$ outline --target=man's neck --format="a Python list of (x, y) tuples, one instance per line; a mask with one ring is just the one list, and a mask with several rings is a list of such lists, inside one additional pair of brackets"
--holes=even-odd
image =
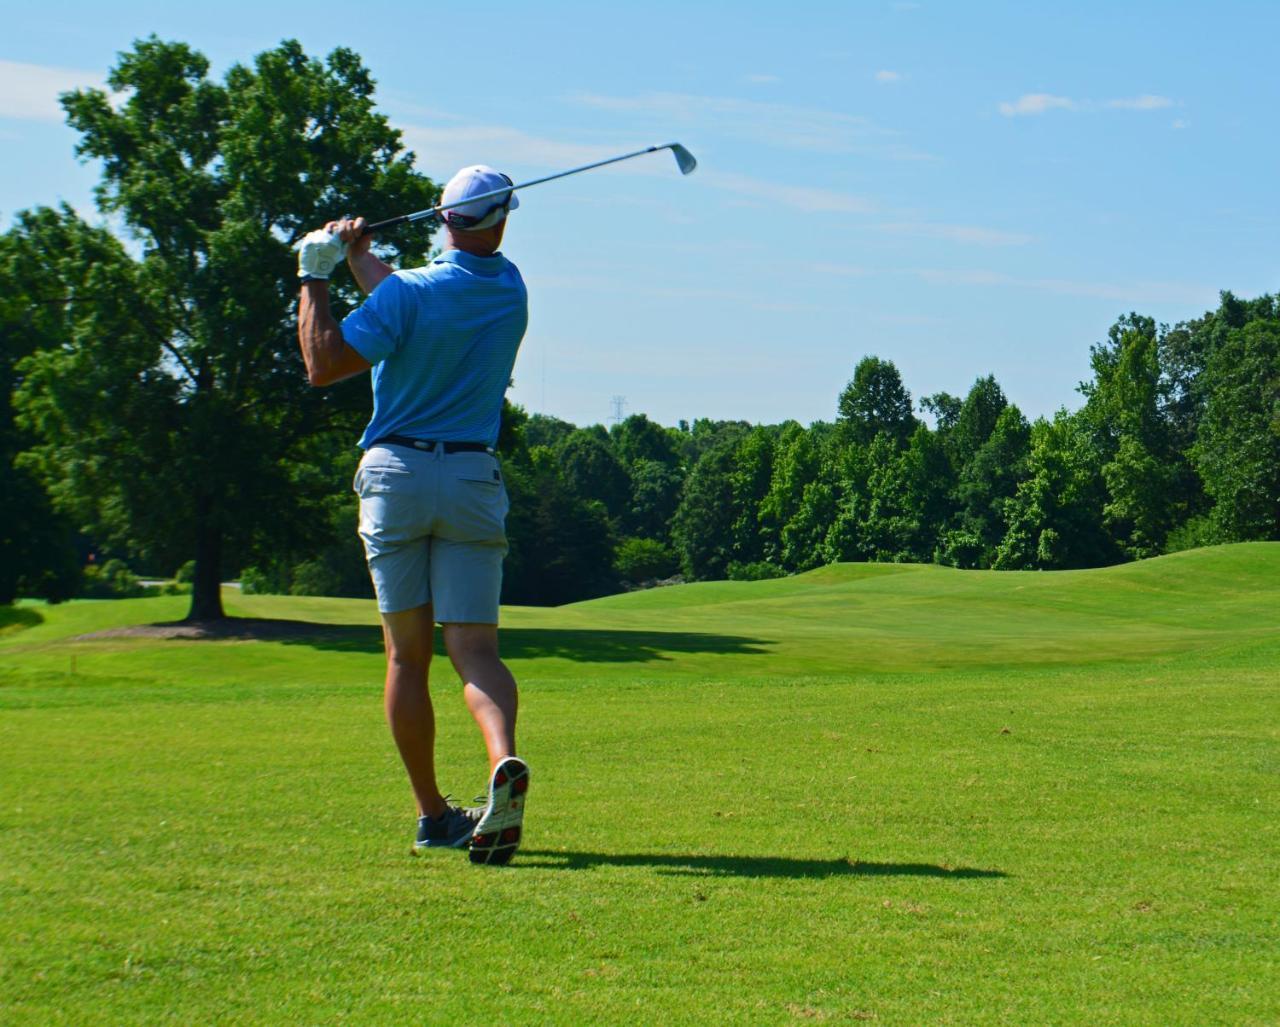
[(474, 238), (469, 238), (463, 233), (448, 232), (449, 247), (479, 257), (491, 257), (497, 252), (497, 248), (491, 239), (482, 237)]

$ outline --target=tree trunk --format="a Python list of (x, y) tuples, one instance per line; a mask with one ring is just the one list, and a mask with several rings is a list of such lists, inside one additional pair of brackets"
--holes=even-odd
[(195, 570), (192, 589), (191, 605), (186, 621), (205, 621), (223, 619), (225, 615), (221, 598), (221, 554), (222, 542), (221, 531), (210, 523), (208, 508), (211, 504), (206, 500), (202, 500), (196, 516), (196, 541)]

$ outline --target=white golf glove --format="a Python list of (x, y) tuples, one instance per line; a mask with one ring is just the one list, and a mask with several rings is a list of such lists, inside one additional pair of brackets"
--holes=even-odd
[(299, 266), (298, 277), (305, 278), (328, 279), (345, 256), (346, 246), (337, 233), (330, 233), (322, 229), (317, 229), (307, 234), (299, 245)]

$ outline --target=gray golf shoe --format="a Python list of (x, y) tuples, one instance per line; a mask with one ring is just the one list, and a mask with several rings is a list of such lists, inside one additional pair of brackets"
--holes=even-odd
[(476, 822), (483, 810), (479, 808), (463, 808), (449, 804), (444, 814), (438, 819), (423, 815), (419, 818), (417, 835), (414, 845), (415, 850), (423, 850), (431, 848), (465, 848), (476, 826)]

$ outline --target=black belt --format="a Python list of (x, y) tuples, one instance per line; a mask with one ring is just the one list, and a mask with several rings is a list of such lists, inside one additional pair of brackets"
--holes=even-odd
[(427, 452), (433, 452), (437, 446), (442, 446), (445, 453), (450, 454), (461, 452), (482, 452), (493, 454), (495, 449), (485, 444), (476, 442), (423, 440), (399, 435), (386, 435), (372, 442), (370, 446), (390, 444), (408, 447)]

